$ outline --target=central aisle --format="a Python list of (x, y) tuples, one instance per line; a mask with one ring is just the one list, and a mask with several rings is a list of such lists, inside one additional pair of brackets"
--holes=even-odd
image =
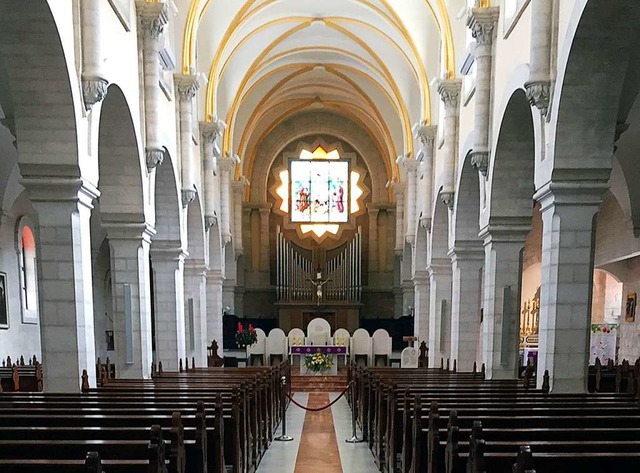
[[(318, 412), (307, 412), (293, 404), (289, 405), (287, 412), (287, 433), (295, 439), (291, 442), (273, 442), (266, 453), (256, 473), (310, 473), (320, 471), (324, 473), (375, 473), (377, 468), (366, 443), (348, 444), (344, 440), (351, 437), (351, 411), (344, 397), (329, 409)], [(325, 405), (336, 398), (338, 394), (314, 393), (296, 393), (293, 398), (304, 406), (317, 407)], [(275, 435), (280, 435), (281, 431), (279, 427)]]

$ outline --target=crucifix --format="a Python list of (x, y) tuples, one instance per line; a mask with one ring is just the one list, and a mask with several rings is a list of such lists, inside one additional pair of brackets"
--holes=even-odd
[(307, 280), (316, 287), (317, 303), (318, 307), (321, 304), (323, 296), (323, 286), (332, 279), (322, 279), (322, 273), (319, 267), (316, 272), (316, 279), (308, 278)]

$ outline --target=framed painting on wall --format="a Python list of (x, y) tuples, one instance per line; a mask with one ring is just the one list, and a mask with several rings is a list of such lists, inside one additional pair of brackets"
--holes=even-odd
[(5, 272), (0, 272), (0, 329), (5, 329), (9, 328), (8, 306), (7, 283), (7, 276)]
[(625, 322), (635, 322), (635, 314), (637, 302), (637, 293), (628, 293), (626, 299)]

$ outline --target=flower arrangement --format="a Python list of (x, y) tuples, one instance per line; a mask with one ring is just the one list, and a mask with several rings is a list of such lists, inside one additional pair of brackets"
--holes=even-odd
[(619, 324), (592, 324), (591, 326), (591, 330), (593, 334), (600, 332), (607, 334), (605, 333), (610, 333), (614, 330), (618, 329), (619, 328)]
[(307, 355), (305, 357), (305, 367), (309, 370), (316, 373), (324, 371), (329, 369), (332, 367), (333, 363), (330, 356), (320, 352), (316, 352), (318, 353)]
[(257, 334), (252, 324), (248, 324), (248, 328), (244, 328), (242, 323), (238, 322), (237, 331), (235, 337), (236, 343), (239, 348), (244, 348), (247, 346), (253, 345), (257, 340)]

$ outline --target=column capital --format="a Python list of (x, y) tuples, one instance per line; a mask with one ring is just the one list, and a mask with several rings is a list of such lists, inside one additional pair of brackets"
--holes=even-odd
[(396, 159), (396, 163), (400, 165), (406, 169), (408, 173), (415, 173), (420, 163), (420, 162), (412, 158), (407, 155), (401, 155)]
[(183, 263), (189, 254), (184, 248), (178, 247), (171, 245), (165, 245), (160, 242), (154, 242), (150, 249), (150, 255), (153, 262), (169, 262), (174, 261), (178, 263)]
[(230, 172), (234, 170), (236, 165), (240, 164), (241, 160), (239, 156), (235, 154), (230, 154), (228, 153), (220, 159), (219, 162), (220, 167), (223, 172)]
[(527, 98), (531, 106), (538, 108), (543, 117), (547, 116), (549, 104), (550, 104), (551, 84), (550, 80), (538, 80), (534, 81), (529, 81), (524, 84)]
[(415, 271), (412, 277), (412, 280), (414, 284), (414, 287), (420, 285), (425, 285), (429, 283), (429, 271), (425, 270), (417, 270), (419, 271)]
[[(578, 206), (595, 208), (597, 210), (602, 201), (602, 194), (609, 188), (608, 181), (603, 178), (609, 174), (606, 169), (595, 169), (582, 171), (583, 176), (578, 175), (571, 179), (549, 181), (535, 192), (533, 199), (541, 203), (541, 212), (552, 206)], [(576, 170), (577, 175), (582, 172)]]
[(445, 111), (454, 111), (457, 113), (459, 106), (459, 100), (462, 84), (461, 79), (439, 79), (437, 85), (437, 90), (445, 106)]
[(188, 101), (192, 99), (195, 95), (201, 84), (200, 75), (192, 74), (174, 74), (174, 83), (179, 96), (181, 101)]
[(104, 100), (107, 94), (108, 86), (109, 84), (107, 80), (103, 78), (95, 76), (88, 76), (82, 73), (82, 92), (86, 110), (91, 110), (94, 105)]
[(163, 33), (169, 19), (168, 14), (168, 4), (163, 2), (156, 2), (152, 3), (142, 0), (137, 0), (135, 1), (138, 16), (140, 21), (142, 32), (153, 39), (158, 39)]
[(493, 42), (493, 36), (496, 24), (499, 17), (499, 7), (473, 7), (467, 19), (467, 26), (471, 29), (472, 35), (478, 45), (486, 45), (490, 46)]
[(432, 222), (432, 218), (429, 216), (425, 217), (420, 217), (419, 220), (419, 226), (427, 232), (431, 231)]
[(405, 185), (402, 183), (398, 181), (388, 181), (385, 186), (387, 188), (391, 188), (396, 196), (397, 197), (403, 194), (405, 189)]
[(431, 262), (427, 265), (426, 270), (430, 276), (445, 275), (452, 273), (451, 260), (446, 258), (437, 258), (431, 260)]
[(226, 128), (226, 124), (224, 121), (215, 118), (212, 122), (199, 122), (200, 132), (204, 143), (209, 144), (214, 144), (215, 140), (223, 133)]
[(416, 123), (412, 128), (413, 133), (415, 138), (419, 140), (425, 153), (430, 156), (433, 153), (435, 140), (437, 133), (437, 126), (433, 125), (424, 125), (420, 123)]
[(250, 185), (249, 181), (245, 176), (241, 176), (238, 180), (233, 180), (231, 184), (232, 188), (232, 190), (236, 193), (243, 193), (246, 187)]
[(58, 177), (36, 176), (27, 176), (20, 179), (20, 184), (25, 187), (32, 202), (60, 202), (79, 203), (90, 209), (94, 209), (92, 202), (100, 196), (100, 192), (91, 182), (79, 177)]
[(203, 260), (199, 260), (185, 259), (184, 270), (186, 274), (193, 276), (200, 276), (205, 277), (207, 274), (207, 266), (205, 265)]
[(494, 243), (524, 243), (527, 235), (531, 230), (531, 217), (510, 217), (498, 218), (494, 217), (490, 219), (489, 224), (480, 230), (479, 237), (484, 241), (484, 246)]
[(208, 269), (206, 273), (207, 283), (218, 284), (223, 284), (223, 283), (225, 279), (220, 269)]
[(452, 192), (447, 192), (441, 191), (440, 194), (440, 199), (443, 204), (450, 210), (453, 210), (455, 199), (455, 192), (451, 191)]
[(484, 256), (483, 241), (479, 239), (477, 240), (465, 240), (456, 242), (455, 246), (449, 250), (448, 255), (451, 259), (452, 263), (460, 261), (484, 261)]
[(142, 223), (134, 223), (103, 219), (102, 225), (105, 229), (107, 233), (107, 237), (110, 242), (118, 240), (123, 241), (137, 241), (151, 243), (152, 237), (156, 235), (156, 229), (150, 224), (146, 222)]
[(182, 207), (185, 209), (196, 199), (197, 195), (197, 191), (194, 189), (182, 189), (181, 192)]
[(270, 215), (272, 209), (272, 205), (271, 203), (267, 203), (268, 206), (262, 206), (258, 208), (261, 217), (268, 216)]
[(488, 150), (474, 150), (469, 153), (470, 161), (472, 166), (486, 178), (488, 174), (489, 158), (489, 154)]

